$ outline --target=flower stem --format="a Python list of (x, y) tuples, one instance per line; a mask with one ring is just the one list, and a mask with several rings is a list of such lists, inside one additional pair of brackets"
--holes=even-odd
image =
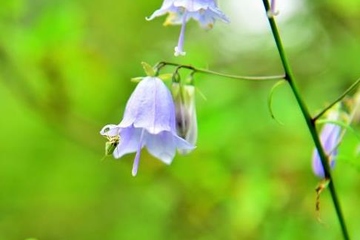
[(357, 87), (360, 82), (360, 78), (359, 78), (344, 92), (334, 101), (325, 108), (318, 114), (314, 117), (313, 116), (313, 121), (315, 121), (319, 119), (323, 114), (337, 103), (343, 99), (347, 94)]
[(213, 71), (200, 68), (197, 68), (190, 65), (184, 65), (176, 63), (161, 61), (163, 62), (160, 62), (154, 67), (157, 72), (162, 68), (168, 65), (169, 66), (176, 66), (178, 71), (181, 67), (182, 68), (188, 69), (193, 71), (193, 73), (200, 73), (213, 75), (228, 78), (240, 80), (257, 81), (268, 81), (285, 79), (285, 75), (265, 76), (242, 76), (226, 74)]
[[(323, 168), (324, 168), (325, 178), (329, 180), (329, 188), (330, 192), (338, 219), (340, 223), (343, 236), (344, 239), (350, 239), (349, 236), (341, 209), (339, 201), (336, 194), (334, 182), (331, 175), (329, 166), (328, 162), (328, 158), (324, 151), (315, 127), (315, 122), (312, 118), (307, 107), (298, 91), (292, 71), (289, 63), (286, 56), (279, 32), (275, 21), (273, 17), (268, 19), (271, 29), (281, 60), (285, 73), (285, 78), (288, 82), (304, 117), (309, 130), (311, 135), (319, 154)], [(262, 0), (265, 8), (265, 12), (269, 12), (270, 8), (268, 0)]]

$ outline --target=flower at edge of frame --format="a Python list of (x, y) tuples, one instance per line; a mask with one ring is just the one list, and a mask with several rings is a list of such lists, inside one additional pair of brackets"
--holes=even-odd
[(216, 19), (219, 19), (227, 23), (230, 22), (226, 15), (217, 7), (217, 1), (213, 0), (195, 0), (191, 1), (175, 0), (164, 0), (164, 1), (160, 9), (156, 10), (147, 20), (152, 20), (156, 17), (164, 15), (168, 13), (169, 15), (165, 21), (164, 25), (175, 25), (182, 24), (181, 29), (179, 37), (177, 46), (175, 48), (175, 56), (185, 55), (186, 54), (183, 49), (185, 32), (185, 26), (187, 21), (191, 18), (199, 22), (200, 26), (205, 29), (211, 29), (213, 26)]
[[(198, 132), (196, 111), (195, 100), (195, 87), (192, 85), (183, 85), (179, 83), (173, 82), (171, 88), (171, 92), (172, 92), (175, 104), (176, 120), (176, 128), (178, 135), (190, 143), (190, 144), (195, 145), (197, 140)], [(185, 149), (177, 151), (181, 154), (186, 154), (190, 153), (193, 149)]]
[[(327, 155), (329, 163), (330, 168), (333, 168), (335, 164), (335, 159), (338, 153), (337, 146), (338, 148), (341, 132), (341, 127), (333, 123), (325, 123), (320, 133), (320, 140), (322, 144), (324, 150)], [(318, 151), (315, 148), (313, 152), (312, 163), (312, 167), (313, 171), (318, 177), (323, 178), (325, 177), (324, 171)], [(339, 113), (337, 110), (333, 110), (328, 114), (327, 120), (332, 121), (337, 121), (339, 118)]]

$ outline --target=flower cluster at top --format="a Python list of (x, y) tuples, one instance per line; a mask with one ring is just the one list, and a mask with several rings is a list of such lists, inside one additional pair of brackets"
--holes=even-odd
[(172, 93), (161, 78), (156, 76), (149, 70), (149, 66), (145, 64), (143, 68), (148, 69), (148, 76), (141, 79), (127, 102), (124, 115), (122, 120), (118, 125), (110, 124), (105, 126), (99, 133), (108, 138), (106, 149), (106, 155), (112, 154), (116, 158), (120, 158), (126, 154), (136, 152), (132, 172), (134, 177), (137, 173), (139, 164), (141, 149), (146, 148), (150, 154), (167, 164), (171, 163), (177, 150), (182, 154), (186, 154), (194, 149), (197, 138), (197, 128), (195, 108), (194, 87), (193, 85), (182, 84), (181, 82), (172, 82)]
[(225, 14), (218, 8), (216, 0), (164, 0), (164, 1), (160, 9), (156, 10), (147, 20), (152, 20), (157, 17), (167, 14), (169, 14), (165, 21), (164, 25), (181, 25), (181, 29), (179, 38), (177, 46), (175, 48), (174, 56), (183, 56), (187, 53), (183, 49), (184, 42), (185, 28), (187, 22), (191, 19), (198, 21), (201, 27), (205, 29), (211, 29), (217, 19), (221, 20), (224, 22), (229, 23), (229, 20)]

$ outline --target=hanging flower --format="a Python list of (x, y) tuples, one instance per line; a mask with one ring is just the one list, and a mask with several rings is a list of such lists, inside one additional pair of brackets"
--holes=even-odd
[[(173, 82), (171, 88), (175, 104), (176, 120), (176, 126), (177, 134), (184, 139), (193, 145), (195, 145), (197, 140), (197, 121), (195, 103), (195, 87), (192, 85), (183, 85), (177, 82)], [(191, 149), (182, 149), (178, 152), (182, 154), (187, 154), (193, 150)]]
[[(336, 124), (332, 123), (325, 123), (321, 131), (320, 136), (320, 140), (322, 144), (324, 150), (327, 155), (330, 168), (333, 168), (335, 164), (335, 158), (338, 152), (337, 148), (339, 144), (340, 140), (341, 131), (341, 127)], [(317, 150), (318, 149), (314, 149), (312, 161), (312, 165), (313, 171), (316, 175), (322, 178), (326, 177), (325, 176), (323, 166), (321, 162), (319, 154)], [(339, 111), (335, 110), (329, 113), (327, 120), (330, 121), (339, 121)]]
[(210, 29), (213, 27), (215, 20), (219, 19), (229, 24), (229, 20), (227, 17), (217, 6), (217, 0), (164, 0), (164, 1), (160, 9), (156, 10), (147, 20), (152, 20), (156, 17), (158, 17), (169, 13), (164, 25), (182, 25), (180, 34), (177, 46), (175, 47), (175, 51), (174, 55), (177, 56), (186, 54), (183, 50), (184, 39), (185, 29), (186, 22), (191, 18), (199, 22), (200, 26), (205, 29)]
[(146, 147), (150, 154), (167, 164), (171, 163), (175, 155), (176, 149), (192, 149), (195, 147), (183, 139), (176, 134), (175, 119), (175, 112), (173, 100), (170, 92), (162, 80), (156, 77), (151, 77), (147, 76), (141, 80), (127, 102), (123, 119), (118, 125), (106, 125), (99, 133), (109, 138), (120, 136), (120, 140), (113, 152), (114, 158), (119, 158), (126, 154), (136, 152), (132, 172), (134, 177), (137, 173), (141, 149)]

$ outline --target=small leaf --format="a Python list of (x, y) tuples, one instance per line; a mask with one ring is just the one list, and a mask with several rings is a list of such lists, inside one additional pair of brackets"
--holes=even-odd
[(131, 78), (131, 82), (135, 82), (138, 83), (145, 77), (133, 77), (135, 78)]
[(141, 63), (145, 72), (147, 76), (151, 76), (151, 77), (155, 76), (156, 73), (155, 72), (153, 68), (148, 63), (144, 62)]
[(165, 81), (171, 79), (173, 75), (172, 73), (165, 73), (167, 74), (162, 74), (158, 76), (161, 80)]

